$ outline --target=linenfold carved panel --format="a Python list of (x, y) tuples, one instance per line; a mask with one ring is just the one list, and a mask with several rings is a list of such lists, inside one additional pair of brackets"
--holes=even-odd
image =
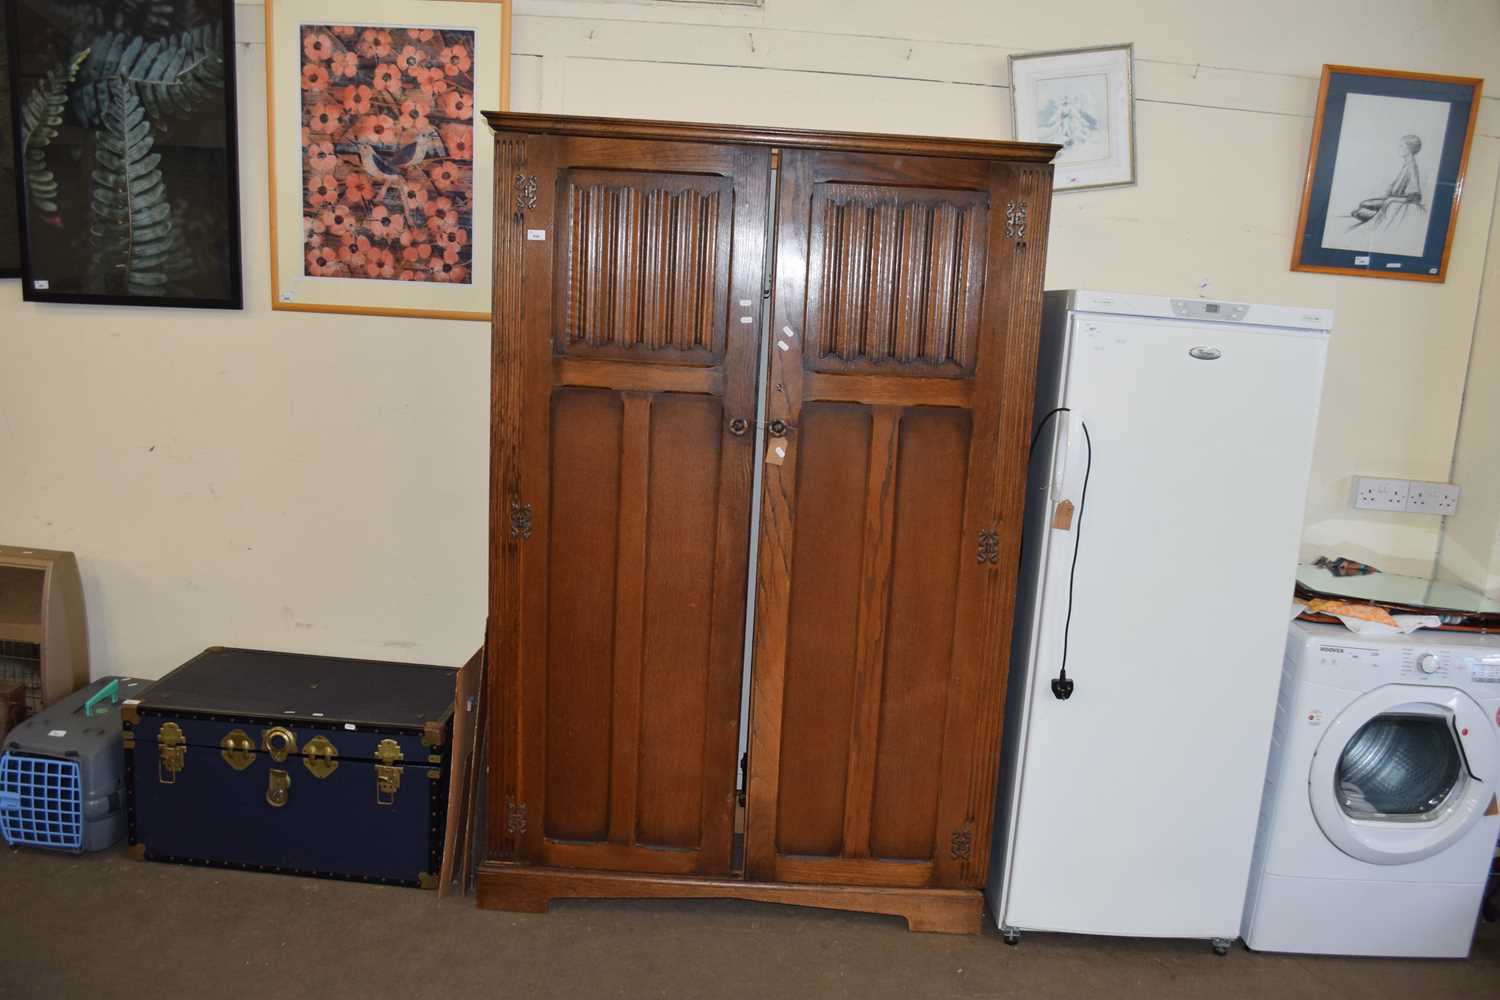
[(818, 185), (811, 206), (806, 367), (813, 371), (963, 377), (973, 375), (984, 273), (988, 218), (987, 200), (981, 192), (828, 182)]
[(682, 364), (714, 364), (723, 356), (733, 204), (731, 179), (719, 176), (596, 170), (565, 170), (558, 187), (558, 261), (556, 350), (562, 354)]

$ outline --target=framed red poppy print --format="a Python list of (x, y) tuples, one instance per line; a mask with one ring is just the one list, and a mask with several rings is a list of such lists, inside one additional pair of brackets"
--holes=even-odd
[(481, 110), (507, 107), (510, 4), (459, 0), (321, 0), (314, 4), (266, 0), (266, 27), (273, 309), (486, 320), (490, 317), (490, 268), (493, 173), (493, 145), (483, 141)]

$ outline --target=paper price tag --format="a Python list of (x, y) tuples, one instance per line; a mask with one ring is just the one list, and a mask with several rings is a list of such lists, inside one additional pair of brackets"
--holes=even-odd
[(786, 446), (777, 444), (768, 449), (766, 459), (766, 465), (779, 466), (783, 464), (786, 456)]

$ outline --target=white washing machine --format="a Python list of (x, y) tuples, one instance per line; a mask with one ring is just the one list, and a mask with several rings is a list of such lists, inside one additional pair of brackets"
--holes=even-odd
[(1291, 623), (1265, 790), (1242, 928), (1244, 942), (1254, 950), (1326, 954), (1464, 958), (1468, 953), (1500, 826), (1500, 637), (1431, 631), (1385, 638), (1358, 637), (1341, 626)]

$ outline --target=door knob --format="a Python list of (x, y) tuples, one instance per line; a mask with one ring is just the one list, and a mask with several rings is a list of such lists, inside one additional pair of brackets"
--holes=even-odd
[(789, 425), (784, 421), (780, 419), (774, 419), (768, 423), (768, 431), (771, 436), (776, 437), (784, 437), (789, 429)]
[(749, 425), (748, 421), (744, 418), (734, 418), (729, 425), (730, 433), (736, 436), (742, 436), (747, 432)]

